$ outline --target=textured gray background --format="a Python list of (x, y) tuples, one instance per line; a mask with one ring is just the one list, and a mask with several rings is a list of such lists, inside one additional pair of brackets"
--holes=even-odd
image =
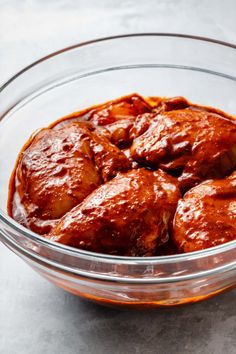
[[(73, 353), (94, 354), (140, 353), (181, 354), (197, 353), (206, 354), (236, 354), (236, 312), (235, 299), (236, 291), (221, 295), (206, 302), (185, 307), (167, 310), (144, 311), (140, 312), (108, 309), (83, 301), (55, 287), (41, 278), (5, 247), (0, 244), (0, 354), (68, 354)], [(141, 1), (125, 0), (114, 1), (102, 0), (48, 0), (8, 1), (0, 0), (0, 83), (29, 63), (53, 51), (80, 41), (113, 34), (156, 31), (163, 32), (178, 32), (206, 36), (236, 43), (236, 0), (196, 0), (145, 0)]]

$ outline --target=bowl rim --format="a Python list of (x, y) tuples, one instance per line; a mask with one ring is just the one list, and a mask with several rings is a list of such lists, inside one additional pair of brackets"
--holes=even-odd
[(190, 35), (181, 33), (155, 32), (146, 32), (144, 33), (132, 33), (102, 37), (96, 38), (91, 40), (85, 41), (80, 42), (66, 47), (50, 53), (50, 54), (46, 55), (26, 66), (22, 69), (18, 71), (0, 86), (0, 93), (13, 81), (19, 76), (28, 70), (44, 61), (45, 61), (53, 57), (74, 49), (101, 42), (125, 38), (144, 37), (173, 37), (187, 39), (192, 39), (198, 41), (206, 42), (220, 45), (228, 47), (236, 50), (236, 44), (208, 37), (194, 35)]
[[(145, 257), (133, 257), (112, 255), (87, 251), (64, 245), (54, 241), (49, 240), (35, 233), (18, 223), (0, 208), (0, 219), (3, 223), (31, 240), (56, 251), (60, 251), (64, 253), (93, 260), (97, 260), (110, 262), (128, 264), (137, 262), (144, 265), (147, 264), (164, 264), (173, 263), (179, 261), (186, 261), (213, 256), (219, 254), (223, 251), (226, 252), (236, 248), (236, 240), (231, 241), (224, 244), (199, 251), (174, 255)], [(12, 83), (16, 79), (27, 71), (43, 62), (61, 54), (83, 47), (106, 41), (111, 41), (119, 39), (143, 37), (164, 37), (188, 39), (196, 41), (205, 42), (231, 48), (236, 50), (236, 44), (202, 36), (198, 36), (179, 33), (157, 32), (147, 32), (143, 33), (133, 33), (109, 36), (81, 42), (61, 49), (53, 52), (33, 62), (19, 71), (4, 83), (0, 87), (0, 93)]]

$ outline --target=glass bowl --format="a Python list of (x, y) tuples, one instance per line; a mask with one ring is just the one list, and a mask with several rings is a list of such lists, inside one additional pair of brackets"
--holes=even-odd
[(148, 307), (169, 306), (199, 301), (230, 288), (236, 284), (236, 241), (199, 252), (170, 256), (140, 258), (111, 256), (79, 250), (49, 241), (19, 225), (6, 214), (6, 203), (8, 191), (8, 182), (18, 153), (32, 132), (71, 112), (134, 92), (139, 93), (144, 96), (184, 96), (195, 103), (217, 107), (232, 115), (236, 114), (236, 46), (204, 38), (172, 34), (134, 34), (101, 39), (76, 45), (45, 57), (29, 66), (10, 79), (0, 90), (0, 239), (10, 249), (17, 254), (34, 269), (55, 284), (79, 296), (109, 305)]

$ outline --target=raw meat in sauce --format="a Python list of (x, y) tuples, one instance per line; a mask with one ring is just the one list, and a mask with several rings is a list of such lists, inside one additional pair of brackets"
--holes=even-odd
[(233, 177), (219, 180), (212, 180), (206, 181), (191, 189), (178, 204), (174, 222), (174, 228), (173, 239), (179, 252), (190, 252), (200, 250), (222, 244), (236, 239), (236, 173)]
[(138, 169), (123, 173), (118, 174), (114, 179), (98, 188), (79, 205), (66, 214), (51, 232), (49, 236), (50, 239), (72, 246), (97, 252), (130, 256), (151, 256), (155, 254), (159, 246), (168, 241), (173, 217), (180, 194), (179, 190), (173, 178), (161, 171), (152, 172), (145, 169)]
[(14, 219), (26, 227), (49, 239), (71, 246), (91, 251), (126, 256), (144, 256), (167, 255), (204, 249), (236, 239), (235, 220), (236, 210), (236, 172), (229, 176), (236, 168), (236, 122), (234, 118), (217, 109), (192, 104), (182, 97), (165, 98), (155, 97), (144, 98), (137, 94), (133, 94), (74, 113), (53, 123), (47, 128), (35, 133), (26, 144), (20, 153), (10, 181), (8, 212)]
[(140, 164), (148, 166), (152, 168), (160, 168), (172, 174), (177, 175), (183, 189), (186, 190), (206, 179), (211, 178), (222, 178), (231, 172), (236, 166), (236, 123), (218, 114), (203, 110), (190, 108), (169, 111), (157, 114), (151, 121), (148, 129), (133, 141), (131, 148), (131, 157)]
[[(83, 123), (72, 123), (58, 130), (45, 129), (39, 132), (32, 140), (29, 146), (20, 156), (18, 161), (16, 173), (16, 180), (15, 197), (12, 204), (12, 215), (19, 222), (37, 232), (41, 234), (47, 233), (57, 220), (79, 203), (96, 188), (113, 177), (120, 171), (128, 170), (130, 166), (130, 162), (123, 152), (113, 145), (105, 138), (98, 136), (88, 129), (88, 126)], [(19, 200), (22, 207), (19, 208)]]

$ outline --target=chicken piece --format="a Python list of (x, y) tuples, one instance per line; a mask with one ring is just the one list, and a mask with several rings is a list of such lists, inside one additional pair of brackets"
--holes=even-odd
[(159, 246), (165, 243), (168, 239), (173, 217), (180, 194), (179, 190), (175, 183), (173, 178), (169, 176), (160, 170), (155, 172), (143, 169), (139, 169), (123, 173), (118, 174), (114, 179), (97, 189), (79, 205), (74, 208), (62, 218), (47, 237), (54, 241), (79, 248), (96, 252), (120, 255), (133, 256), (150, 256), (155, 255)]
[(91, 112), (89, 119), (92, 122), (96, 125), (105, 127), (111, 134), (111, 142), (121, 148), (125, 148), (132, 143), (132, 140), (129, 133), (134, 123), (136, 117), (141, 114), (151, 111), (151, 106), (140, 96), (135, 94), (111, 102), (99, 107)]
[(146, 131), (147, 131), (152, 121), (157, 114), (169, 111), (183, 109), (187, 108), (190, 104), (189, 103), (185, 98), (181, 97), (175, 97), (171, 98), (161, 99), (157, 97), (156, 100), (156, 106), (155, 103), (154, 97), (152, 97), (151, 102), (153, 101), (154, 108), (153, 106), (152, 112), (149, 112), (141, 114), (136, 117), (135, 121), (130, 130), (130, 139), (131, 141), (141, 135)]
[(140, 96), (136, 94), (131, 94), (133, 95), (126, 96), (116, 100), (110, 101), (106, 103), (93, 108), (88, 109), (68, 117), (66, 120), (57, 122), (51, 126), (55, 129), (59, 129), (57, 128), (63, 126), (74, 121), (88, 121), (92, 122), (95, 126), (103, 128), (102, 135), (106, 129), (106, 136), (110, 135), (110, 141), (117, 146), (121, 148), (125, 148), (131, 144), (132, 140), (130, 139), (129, 132), (132, 127), (136, 117), (137, 116), (146, 112), (151, 112), (152, 107)]
[(131, 157), (139, 163), (155, 168), (159, 167), (178, 177), (184, 191), (202, 181), (209, 178), (221, 178), (232, 171), (236, 165), (236, 121), (228, 119), (217, 114), (203, 110), (192, 108), (181, 109), (165, 112), (156, 115), (151, 121), (149, 128), (141, 135), (134, 139), (131, 149)]
[(116, 176), (119, 171), (127, 171), (131, 166), (130, 160), (125, 154), (124, 152), (114, 145), (110, 143), (108, 139), (99, 135), (92, 133), (91, 135), (90, 146), (92, 150), (94, 158), (95, 164), (100, 173), (102, 177), (104, 182), (108, 181), (112, 178)]
[(131, 128), (129, 132), (130, 141), (132, 141), (136, 138), (141, 135), (148, 130), (149, 127), (152, 121), (156, 115), (155, 113), (143, 113), (145, 114), (138, 115), (136, 118), (134, 123), (133, 123)]
[(155, 97), (147, 98), (146, 100), (153, 108), (153, 112), (158, 113), (162, 113), (175, 110), (181, 110), (187, 108), (194, 110), (208, 112), (219, 114), (221, 116), (227, 118), (232, 119), (232, 116), (218, 109), (212, 107), (206, 106), (202, 106), (194, 104), (190, 102), (183, 97), (181, 96), (176, 96), (178, 97), (173, 97), (165, 98)]
[(124, 149), (128, 147), (132, 144), (132, 139), (130, 135), (130, 131), (132, 128), (134, 124), (135, 119), (133, 118), (128, 118), (120, 120), (116, 122), (106, 125), (106, 128), (109, 132), (111, 136), (110, 141), (115, 145), (122, 149)]
[(21, 154), (19, 158), (16, 173), (16, 188), (13, 203), (10, 203), (10, 214), (19, 222), (36, 232), (42, 234), (47, 233), (54, 224), (57, 219), (61, 217), (79, 203), (95, 189), (103, 183), (116, 175), (118, 171), (126, 171), (130, 164), (128, 158), (115, 146), (109, 143), (107, 139), (96, 135), (94, 131), (90, 131), (87, 124), (81, 123), (74, 123), (57, 130), (45, 129), (41, 131), (33, 137), (28, 146)]
[(100, 125), (104, 126), (126, 118), (134, 118), (138, 115), (146, 112), (151, 111), (151, 106), (140, 96), (136, 94), (123, 97), (117, 100), (111, 101), (100, 106), (91, 111), (89, 120), (95, 124), (100, 126)]
[(204, 249), (225, 243), (236, 239), (236, 174), (230, 178), (218, 180), (209, 180), (204, 182), (188, 191), (178, 205), (174, 221), (173, 232), (173, 240), (180, 252), (190, 252)]
[(174, 97), (166, 98), (160, 101), (157, 106), (156, 109), (153, 110), (157, 112), (157, 113), (166, 112), (174, 110), (177, 110), (184, 109), (190, 106), (191, 105), (184, 97), (178, 96), (179, 97)]

